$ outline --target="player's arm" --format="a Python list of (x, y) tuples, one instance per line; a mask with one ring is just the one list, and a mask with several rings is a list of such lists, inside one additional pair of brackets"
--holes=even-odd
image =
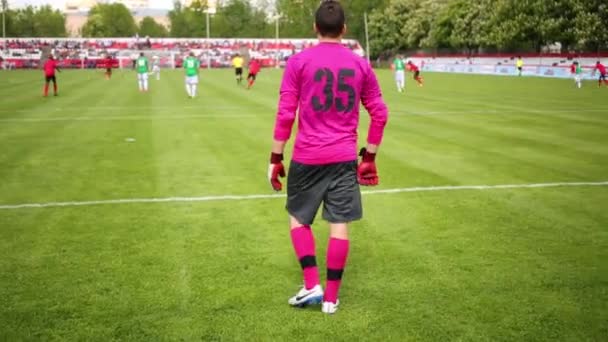
[(380, 87), (372, 68), (368, 64), (368, 71), (364, 83), (361, 96), (362, 103), (370, 115), (370, 124), (367, 139), (367, 146), (360, 151), (360, 155), (362, 160), (358, 168), (358, 180), (361, 185), (373, 186), (378, 185), (379, 181), (375, 160), (378, 150), (383, 138), (385, 128), (388, 118), (388, 109), (383, 99)]
[(274, 138), (272, 146), (268, 176), (272, 188), (276, 191), (282, 190), (282, 184), (278, 177), (285, 177), (285, 170), (282, 162), (285, 146), (291, 135), (298, 105), (300, 96), (299, 83), (299, 74), (297, 70), (296, 60), (293, 59), (288, 62), (283, 78), (280, 90), (280, 96), (275, 123), (274, 134)]

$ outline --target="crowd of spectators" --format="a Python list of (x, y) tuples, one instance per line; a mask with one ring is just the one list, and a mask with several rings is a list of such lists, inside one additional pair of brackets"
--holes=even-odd
[[(122, 38), (116, 39), (8, 39), (4, 41), (0, 40), (1, 56), (7, 61), (11, 61), (17, 68), (35, 67), (41, 58), (51, 53), (61, 61), (70, 61), (63, 63), (77, 67), (91, 67), (96, 59), (101, 59), (109, 54), (119, 59), (128, 59), (137, 52), (142, 51), (149, 55), (172, 56), (172, 66), (178, 66), (182, 56), (193, 50), (205, 67), (208, 63), (215, 67), (227, 67), (233, 55), (238, 53), (261, 60), (263, 66), (274, 66), (277, 62), (282, 63), (293, 54), (315, 45), (315, 40), (300, 39), (296, 40), (252, 39), (154, 39), (147, 37), (135, 37), (127, 39)], [(355, 41), (349, 40), (344, 42), (345, 46), (362, 54), (361, 46)]]

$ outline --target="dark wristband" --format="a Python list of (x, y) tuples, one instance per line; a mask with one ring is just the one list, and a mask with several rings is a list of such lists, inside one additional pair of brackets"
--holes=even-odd
[(365, 162), (375, 162), (376, 154), (374, 153), (369, 153), (366, 148), (362, 148), (360, 151), (359, 155), (362, 157), (362, 161)]
[(271, 153), (270, 162), (272, 164), (278, 164), (282, 162), (283, 160), (283, 154)]

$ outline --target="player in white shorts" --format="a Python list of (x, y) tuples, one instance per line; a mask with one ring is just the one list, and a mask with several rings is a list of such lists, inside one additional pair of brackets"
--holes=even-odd
[(159, 81), (160, 81), (160, 72), (161, 70), (160, 65), (160, 61), (158, 56), (155, 56), (153, 57), (152, 74), (156, 76), (156, 80)]
[(197, 92), (197, 88), (199, 81), (198, 75), (200, 67), (200, 61), (193, 55), (195, 54), (191, 52), (187, 58), (183, 62), (183, 66), (185, 71), (186, 79), (186, 89), (189, 97), (192, 98), (196, 97)]

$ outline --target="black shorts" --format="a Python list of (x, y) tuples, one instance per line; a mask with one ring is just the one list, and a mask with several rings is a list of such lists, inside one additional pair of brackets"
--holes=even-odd
[(52, 76), (45, 76), (45, 80), (47, 84), (48, 83), (52, 81), (54, 83), (56, 83), (56, 76), (54, 75)]
[(420, 71), (416, 71), (414, 74), (414, 79), (417, 79), (420, 75)]
[(111, 74), (112, 72), (112, 68), (107, 68), (106, 71), (106, 73)]
[(323, 165), (306, 165), (291, 161), (287, 182), (287, 211), (303, 225), (312, 225), (319, 208), (323, 203), (323, 219), (331, 223), (347, 223), (362, 219), (362, 208), (360, 188), (357, 179), (357, 161)]
[(599, 79), (599, 81), (606, 81), (607, 79), (607, 75), (605, 74), (600, 74)]
[(518, 71), (522, 72), (521, 71), (524, 69), (521, 67), (517, 67)]
[(235, 70), (235, 74), (238, 76), (242, 76), (243, 72), (243, 68), (236, 68)]
[(257, 74), (255, 74), (249, 73), (247, 79), (251, 79), (256, 80), (257, 76)]

